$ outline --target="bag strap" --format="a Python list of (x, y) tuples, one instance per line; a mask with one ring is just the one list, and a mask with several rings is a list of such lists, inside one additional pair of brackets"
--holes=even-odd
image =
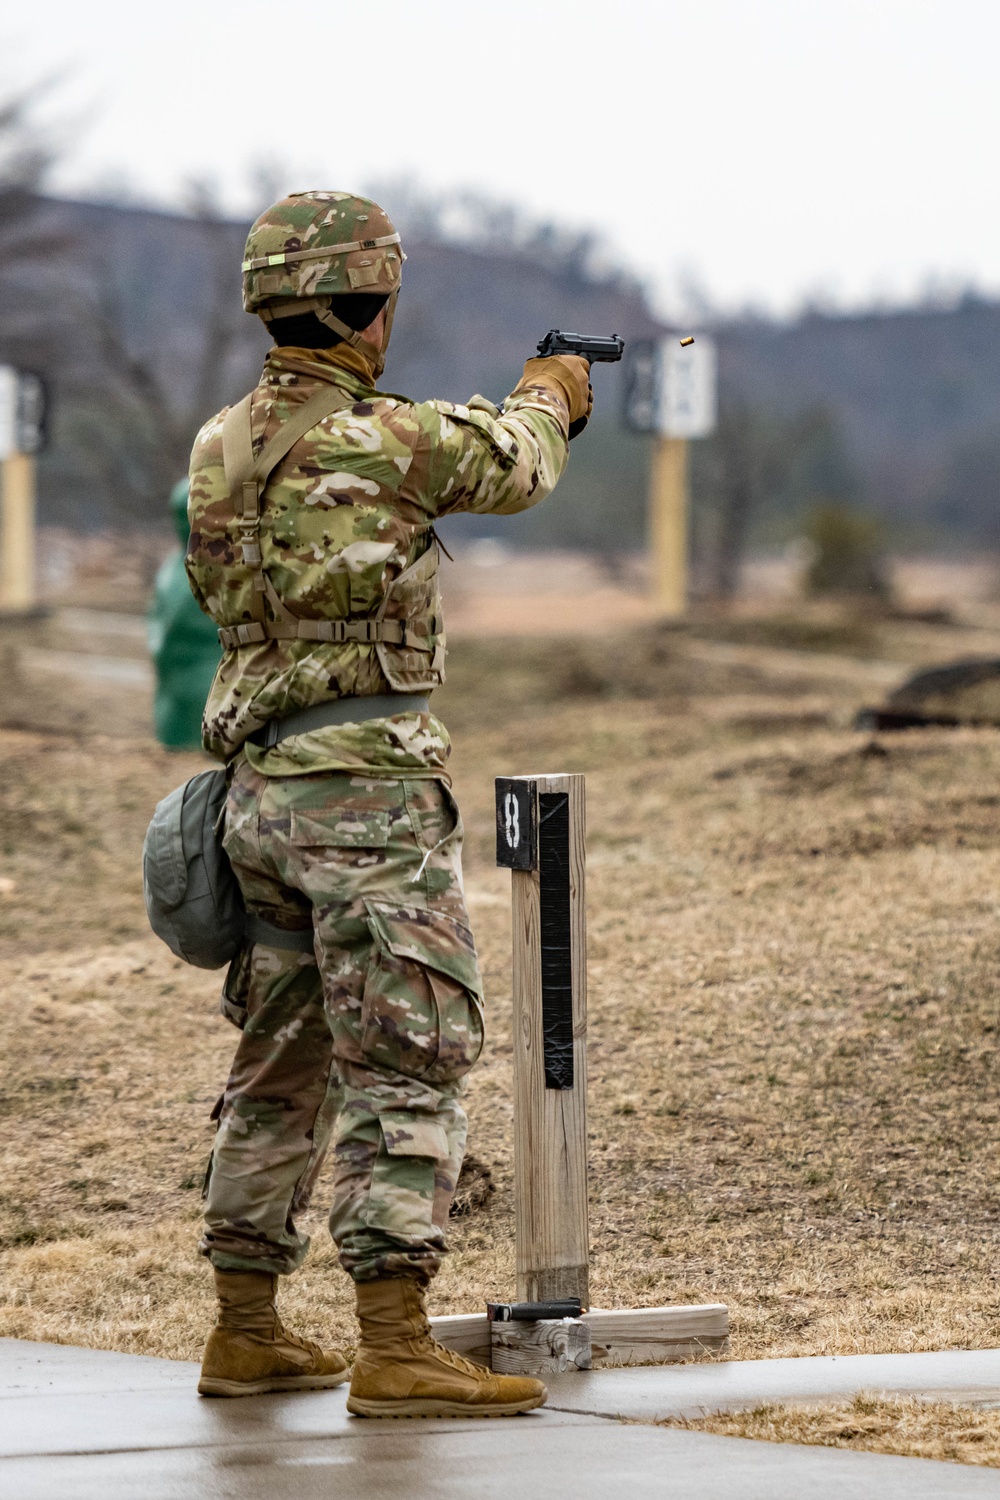
[(251, 569), (251, 619), (261, 625), (266, 622), (265, 600), (278, 617), (288, 622), (295, 619), (281, 602), (264, 572), (260, 542), (261, 500), (272, 471), (300, 439), (332, 413), (354, 405), (356, 398), (332, 383), (310, 398), (288, 418), (255, 458), (253, 447), (252, 422), (252, 392), (228, 411), (223, 421), (222, 436), (225, 476), (238, 521), (243, 562)]

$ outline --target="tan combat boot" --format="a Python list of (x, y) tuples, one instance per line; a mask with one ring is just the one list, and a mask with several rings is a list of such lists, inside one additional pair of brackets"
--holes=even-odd
[(512, 1415), (541, 1406), (547, 1398), (546, 1386), (535, 1379), (497, 1375), (436, 1342), (430, 1334), (421, 1286), (412, 1278), (402, 1277), (356, 1283), (361, 1339), (354, 1366), (347, 1408), (354, 1415), (374, 1417), (489, 1417)]
[(275, 1308), (276, 1275), (262, 1272), (226, 1272), (214, 1271), (219, 1304), (219, 1318), (206, 1346), (198, 1388), (201, 1395), (241, 1396), (283, 1391), (300, 1391), (333, 1387), (345, 1381), (350, 1370), (344, 1358), (336, 1351), (324, 1351), (316, 1344), (296, 1337), (284, 1330)]

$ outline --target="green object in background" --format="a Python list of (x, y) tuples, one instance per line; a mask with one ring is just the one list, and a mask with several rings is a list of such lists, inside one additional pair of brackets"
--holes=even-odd
[(182, 549), (165, 560), (158, 571), (148, 624), (149, 647), (157, 675), (154, 709), (154, 728), (159, 742), (170, 749), (201, 749), (201, 722), (207, 696), (222, 654), (215, 624), (201, 610), (192, 595), (184, 566), (184, 555), (189, 533), (187, 510), (188, 479), (177, 482), (170, 495), (170, 505)]

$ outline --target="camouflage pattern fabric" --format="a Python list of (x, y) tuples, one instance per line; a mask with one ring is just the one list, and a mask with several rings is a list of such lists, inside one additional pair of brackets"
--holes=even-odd
[(266, 750), (246, 741), (242, 752), (253, 767), (266, 776), (311, 774), (320, 771), (361, 771), (373, 776), (435, 777), (450, 780), (446, 768), (451, 751), (451, 738), (445, 726), (433, 713), (410, 712), (392, 717), (323, 729), (292, 736), (275, 747)]
[[(344, 1267), (358, 1280), (404, 1274), (426, 1279), (436, 1271), (465, 1142), (462, 1081), (483, 1046), (482, 991), (461, 883), (461, 825), (444, 770), (450, 747), (446, 729), (432, 713), (410, 713), (298, 735), (265, 752), (247, 737), (271, 719), (335, 698), (432, 689), (443, 681), (445, 643), (433, 527), (437, 518), (458, 511), (513, 515), (547, 497), (566, 466), (573, 384), (558, 360), (533, 360), (502, 414), (487, 400), (416, 403), (373, 387), (382, 354), (361, 344), (321, 350), (274, 348), (251, 400), (251, 431), (256, 455), (299, 406), (331, 382), (354, 399), (303, 436), (273, 472), (262, 495), (261, 550), (266, 581), (287, 611), (310, 620), (405, 620), (406, 644), (268, 640), (226, 652), (205, 708), (203, 746), (233, 766), (225, 841), (249, 909), (277, 927), (314, 930), (314, 954), (257, 944), (238, 956), (227, 979), (222, 1008), (243, 1033), (223, 1101), (207, 1188), (204, 1251), (219, 1269), (295, 1270), (309, 1244), (295, 1221), (307, 1205), (328, 1145), (335, 1165), (331, 1227)], [(250, 621), (251, 568), (244, 562), (221, 450), (224, 411), (203, 427), (192, 454), (187, 571), (195, 597), (217, 626)], [(278, 296), (278, 283), (254, 283), (253, 296)], [(320, 268), (322, 256), (291, 264)], [(393, 268), (387, 248), (378, 274)], [(331, 261), (330, 275), (353, 269)]]
[(334, 1185), (330, 1226), (344, 1266), (357, 1280), (404, 1273), (426, 1279), (436, 1271), (465, 1142), (466, 1117), (459, 1101), (463, 1078), (479, 1056), (484, 1034), (481, 985), (461, 879), (462, 824), (449, 789), (441, 781), (334, 774), (262, 777), (241, 757), (233, 772), (224, 840), (250, 909), (280, 928), (313, 928), (315, 955), (256, 944), (237, 957), (227, 979), (222, 1008), (243, 1031), (224, 1099), (208, 1183), (203, 1249), (217, 1268), (290, 1272), (300, 1264), (309, 1243), (294, 1221), (306, 1206), (327, 1146), (333, 1141)]
[[(332, 382), (357, 398), (352, 406), (331, 415), (297, 443), (275, 471), (264, 492), (261, 534), (264, 569), (278, 596), (295, 616), (339, 620), (377, 617), (392, 595), (390, 616), (414, 621), (420, 647), (269, 640), (226, 653), (208, 699), (203, 745), (214, 757), (230, 759), (253, 731), (272, 718), (335, 697), (431, 689), (443, 680), (444, 628), (434, 564), (432, 526), (440, 516), (458, 512), (514, 514), (548, 496), (566, 466), (570, 407), (559, 387), (541, 380), (547, 360), (531, 361), (525, 378), (505, 404), (504, 415), (480, 396), (463, 405), (440, 401), (418, 403), (374, 389), (367, 379), (344, 367), (356, 352), (339, 346), (327, 351), (272, 349), (253, 397), (251, 422), (256, 452), (323, 382)], [(206, 424), (196, 440), (191, 462), (189, 513), (192, 527), (186, 563), (194, 595), (217, 624), (230, 626), (250, 620), (250, 570), (241, 560), (237, 523), (223, 472), (222, 412)], [(426, 556), (429, 565), (415, 582), (393, 587), (400, 575)], [(388, 752), (375, 759), (405, 772), (407, 765)], [(440, 747), (432, 743), (425, 766), (440, 768)], [(409, 742), (420, 764), (419, 732)]]
[[(247, 238), (243, 267), (245, 311), (254, 312), (267, 302), (374, 291), (388, 294), (398, 289), (404, 256), (393, 223), (381, 207), (369, 199), (338, 191), (313, 191), (289, 195), (268, 208), (254, 223)], [(323, 253), (365, 240), (356, 250)]]

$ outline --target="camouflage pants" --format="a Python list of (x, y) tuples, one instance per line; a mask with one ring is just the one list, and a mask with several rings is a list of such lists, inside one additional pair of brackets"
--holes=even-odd
[(265, 779), (241, 761), (233, 777), (227, 809), (225, 843), (250, 911), (284, 929), (312, 927), (314, 954), (255, 943), (237, 956), (227, 978), (222, 1009), (243, 1031), (222, 1104), (206, 1195), (206, 1230), (201, 1247), (217, 1268), (291, 1272), (303, 1261), (309, 1239), (295, 1227), (332, 1139), (334, 1182), (330, 1227), (343, 1265), (357, 1281), (396, 1273), (430, 1277), (440, 1264), (448, 1212), (464, 1150), (467, 1118), (458, 1100), (464, 1077), (483, 1046), (481, 983), (465, 906), (461, 872), (462, 823), (448, 787), (435, 780), (384, 780), (343, 773)]

